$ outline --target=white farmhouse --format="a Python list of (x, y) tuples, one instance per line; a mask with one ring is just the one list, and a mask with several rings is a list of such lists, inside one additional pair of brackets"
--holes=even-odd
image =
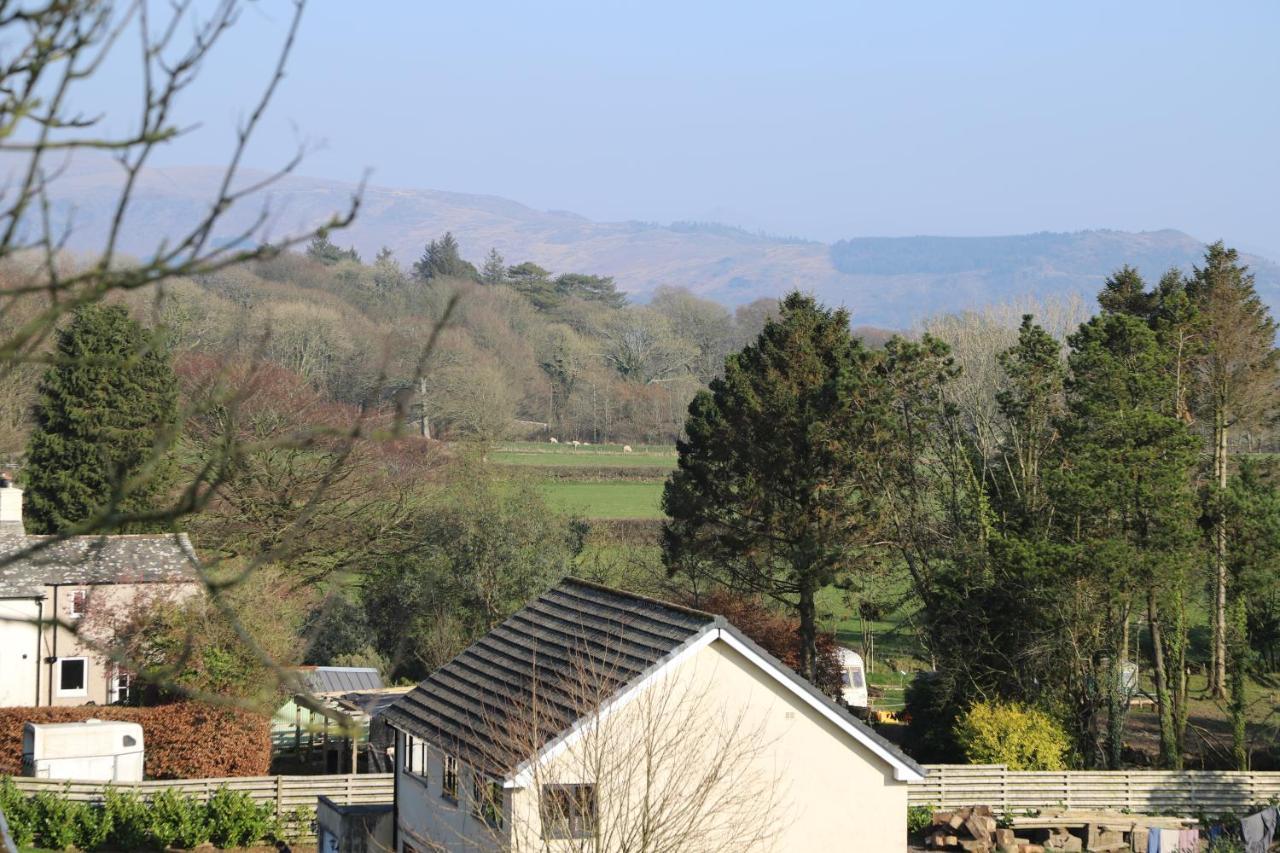
[(132, 687), (129, 675), (98, 654), (88, 632), (77, 629), (91, 613), (112, 617), (136, 608), (197, 594), (201, 591), (195, 552), (185, 534), (75, 536), (64, 538), (26, 535), (22, 517), (22, 492), (4, 475), (0, 475), (0, 707), (105, 704), (127, 700)]
[(907, 784), (923, 779), (924, 769), (758, 646), (721, 617), (569, 578), (527, 605), (383, 712), (396, 737), (395, 822), (397, 851), (637, 850), (637, 832), (661, 841), (643, 849), (750, 851), (883, 851), (904, 849), (906, 838)]

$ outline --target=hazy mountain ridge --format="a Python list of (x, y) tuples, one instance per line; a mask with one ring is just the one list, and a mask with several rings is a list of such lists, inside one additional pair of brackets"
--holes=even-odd
[[(1203, 243), (1179, 231), (1043, 233), (1002, 237), (942, 237), (852, 238), (832, 245), (760, 234), (715, 223), (596, 222), (565, 211), (541, 211), (499, 196), (369, 186), (354, 226), (333, 236), (336, 243), (355, 246), (366, 259), (388, 244), (406, 267), (420, 255), (425, 242), (452, 230), (468, 258), (478, 263), (493, 246), (511, 263), (531, 260), (553, 271), (579, 271), (613, 275), (621, 288), (641, 299), (661, 285), (675, 285), (732, 304), (797, 288), (811, 291), (826, 301), (848, 305), (858, 323), (902, 328), (931, 313), (963, 310), (1028, 295), (1095, 294), (1105, 276), (1125, 262), (1135, 265), (1153, 281), (1171, 265), (1187, 269), (1201, 257)], [(194, 221), (204, 211), (221, 175), (210, 167), (154, 168), (143, 175), (127, 223), (123, 250), (142, 255), (182, 223)], [(99, 168), (79, 168), (64, 176), (53, 195), (59, 214), (72, 217), (70, 248), (89, 251), (102, 244), (120, 171), (106, 162)], [(290, 175), (263, 197), (271, 212), (268, 239), (311, 226), (349, 203), (355, 184)], [(1266, 301), (1280, 307), (1280, 265), (1247, 255)], [(249, 226), (262, 208), (252, 203), (234, 209), (217, 236), (226, 238)]]

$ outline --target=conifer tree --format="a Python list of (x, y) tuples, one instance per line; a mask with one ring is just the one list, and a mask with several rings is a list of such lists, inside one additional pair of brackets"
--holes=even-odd
[(140, 327), (121, 306), (94, 305), (80, 309), (58, 335), (54, 361), (39, 384), (35, 420), (23, 473), (26, 485), (27, 519), (31, 532), (53, 533), (72, 528), (104, 512), (123, 521), (119, 524), (128, 532), (156, 526), (127, 520), (129, 516), (150, 511), (167, 484), (166, 442), (176, 421), (177, 383), (162, 334)]
[(816, 593), (856, 566), (870, 536), (868, 500), (856, 487), (858, 468), (870, 452), (872, 427), (880, 413), (870, 398), (874, 396), (873, 356), (851, 335), (846, 312), (821, 308), (811, 297), (793, 293), (782, 302), (780, 316), (768, 322), (756, 341), (726, 359), (725, 374), (692, 400), (686, 425), (687, 440), (678, 442), (678, 468), (665, 485), (663, 505), (669, 518), (664, 527), (664, 558), (670, 572), (707, 573), (736, 589), (758, 592), (797, 610), (800, 621), (802, 674), (816, 680)]
[(421, 258), (414, 264), (413, 272), (416, 279), (425, 282), (440, 278), (476, 279), (479, 277), (474, 265), (461, 258), (458, 244), (451, 232), (447, 232), (438, 240), (433, 240), (427, 245)]
[(504, 283), (506, 279), (506, 266), (504, 257), (495, 248), (491, 248), (487, 256), (481, 271), (481, 279), (484, 284), (495, 285)]
[[(1219, 497), (1227, 489), (1229, 477), (1229, 437), (1237, 426), (1261, 420), (1276, 408), (1276, 390), (1280, 377), (1280, 351), (1275, 347), (1277, 325), (1255, 290), (1253, 275), (1239, 261), (1238, 253), (1219, 242), (1207, 247), (1204, 266), (1197, 267), (1187, 283), (1187, 293), (1198, 312), (1202, 352), (1196, 363), (1198, 408), (1212, 430), (1213, 484)], [(1227, 681), (1227, 608), (1229, 579), (1228, 564), (1230, 547), (1227, 518), (1220, 508), (1214, 511), (1213, 548), (1213, 625), (1211, 649), (1210, 690), (1216, 698), (1226, 698)]]

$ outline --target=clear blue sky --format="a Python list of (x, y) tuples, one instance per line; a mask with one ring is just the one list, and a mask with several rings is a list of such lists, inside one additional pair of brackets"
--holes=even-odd
[[(1206, 239), (1220, 237), (1280, 259), (1280, 2), (895, 2), (702, 0), (627, 2), (462, 2), (313, 0), (287, 80), (251, 161), (266, 166), (285, 156), (299, 138), (315, 145), (302, 173), (355, 180), (367, 166), (378, 184), (498, 194), (541, 208), (567, 209), (598, 219), (710, 219), (824, 240), (860, 235), (1021, 233), (1042, 230), (1179, 228)], [(288, 13), (283, 0), (256, 0), (183, 112), (205, 125), (168, 162), (218, 162)], [(134, 94), (121, 71), (100, 92), (112, 110)]]

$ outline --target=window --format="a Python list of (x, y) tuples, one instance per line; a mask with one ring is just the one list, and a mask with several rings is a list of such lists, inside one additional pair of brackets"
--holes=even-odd
[(132, 697), (132, 675), (118, 667), (114, 667), (108, 685), (108, 703), (125, 705), (130, 704)]
[(87, 601), (87, 593), (83, 590), (77, 590), (73, 592), (71, 599), (71, 606), (70, 613), (73, 618), (78, 618), (84, 615), (86, 611)]
[(596, 821), (596, 794), (595, 785), (587, 784), (569, 785), (543, 785), (540, 808), (544, 839), (588, 838), (594, 834)]
[(403, 737), (404, 746), (402, 760), (402, 767), (407, 772), (412, 772), (412, 756), (414, 745), (414, 737), (406, 734)]
[(59, 696), (81, 696), (86, 695), (87, 673), (87, 658), (63, 658), (58, 661), (57, 687)]
[(501, 783), (488, 780), (485, 776), (477, 772), (472, 772), (472, 811), (475, 816), (490, 826), (497, 827), (502, 825), (502, 813), (503, 791)]
[(442, 759), (442, 796), (456, 802), (458, 791), (458, 766), (456, 757), (451, 755), (444, 755)]
[(855, 688), (860, 689), (864, 686), (863, 673), (861, 669), (851, 669), (850, 674), (852, 682), (852, 686)]
[(404, 735), (404, 751), (402, 765), (405, 772), (416, 776), (425, 781), (427, 777), (426, 752), (427, 745), (425, 741), (421, 741), (409, 735)]

